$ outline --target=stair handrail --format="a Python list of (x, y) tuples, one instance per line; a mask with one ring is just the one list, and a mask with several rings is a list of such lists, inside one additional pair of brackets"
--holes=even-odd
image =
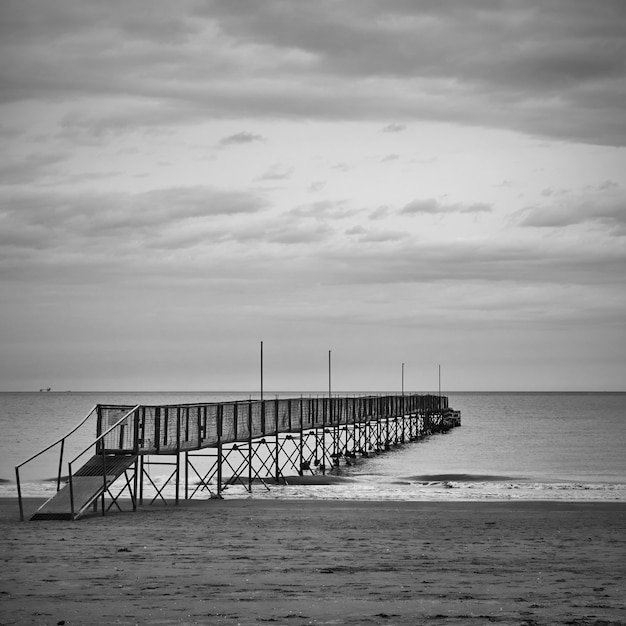
[[(133, 407), (126, 413), (116, 422), (89, 444), (83, 451), (78, 454), (70, 461), (68, 463), (69, 467), (70, 465), (75, 462), (89, 450), (92, 446), (96, 444), (105, 437), (113, 430), (118, 426), (134, 412), (142, 406), (138, 404)], [(136, 441), (135, 446), (136, 448)]]
[[(94, 440), (81, 452), (68, 462), (68, 473), (70, 493), (71, 513), (71, 518), (73, 521), (75, 517), (74, 496), (73, 491), (72, 468), (72, 464), (74, 463), (90, 449), (105, 437), (131, 415), (138, 410), (141, 405), (138, 404), (133, 407), (105, 431)], [(137, 450), (137, 440), (134, 443), (134, 449)]]
[(65, 435), (56, 441), (19, 464), (15, 468), (18, 497), (21, 521), (24, 521), (20, 476), (19, 472), (20, 468), (51, 449), (60, 443), (61, 447), (59, 457), (57, 480), (57, 491), (59, 491), (60, 487), (65, 440), (77, 431), (92, 415), (97, 409), (99, 405), (94, 405), (87, 415), (73, 428)]

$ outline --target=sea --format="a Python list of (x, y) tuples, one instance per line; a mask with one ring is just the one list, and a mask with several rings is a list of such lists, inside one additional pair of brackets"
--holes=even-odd
[[(242, 485), (233, 485), (221, 494), (226, 498), (325, 499), (410, 501), (421, 500), (513, 500), (626, 501), (626, 393), (448, 392), (449, 406), (462, 412), (462, 426), (412, 443), (403, 444), (385, 453), (361, 459), (349, 466), (340, 467), (338, 480), (332, 484), (313, 484), (255, 485), (250, 493)], [(4, 392), (0, 394), (0, 496), (17, 496), (15, 467), (67, 434), (99, 404), (166, 404), (258, 399), (258, 392)], [(22, 496), (53, 495), (59, 463), (59, 445), (20, 468)], [(87, 448), (95, 436), (95, 420), (88, 421), (64, 451), (64, 463)], [(314, 396), (324, 393), (299, 392), (266, 392), (264, 398)], [(343, 392), (336, 395), (373, 395), (377, 392)], [(163, 494), (171, 496), (172, 487), (168, 485)], [(166, 479), (157, 475), (154, 483)]]

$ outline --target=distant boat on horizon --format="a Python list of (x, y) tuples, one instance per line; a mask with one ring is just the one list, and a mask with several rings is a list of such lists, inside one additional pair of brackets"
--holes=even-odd
[(47, 387), (49, 388), (42, 388), (38, 391), (41, 392), (49, 392), (51, 391), (51, 387)]

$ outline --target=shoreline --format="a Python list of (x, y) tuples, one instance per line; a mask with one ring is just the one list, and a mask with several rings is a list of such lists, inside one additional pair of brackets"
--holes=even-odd
[[(20, 522), (17, 498), (0, 498), (0, 547), (5, 563), (0, 574), (1, 624), (14, 624), (219, 624), (223, 625), (277, 623), (293, 626), (332, 624), (450, 624), (485, 623), (549, 625), (570, 624), (623, 624), (626, 616), (624, 597), (626, 574), (626, 502), (488, 501), (387, 501), (247, 499), (195, 500), (139, 507), (137, 511), (91, 514), (75, 522), (59, 521)], [(25, 510), (34, 510), (44, 498), (26, 498)]]
[[(487, 502), (496, 501), (615, 502), (626, 502), (626, 482), (599, 478), (593, 482), (572, 478), (568, 480), (556, 478), (547, 479), (491, 474), (443, 473), (414, 475), (381, 480), (376, 476), (363, 480), (362, 475), (341, 472), (315, 475), (286, 475), (278, 484), (275, 478), (253, 479), (252, 495), (238, 480), (232, 483), (225, 479), (222, 495), (227, 499), (295, 500), (300, 501), (309, 499), (319, 501), (345, 500), (350, 501), (375, 501), (380, 500), (410, 502), (449, 501)], [(56, 478), (22, 483), (22, 493), (25, 498), (51, 498), (56, 491)], [(0, 498), (17, 498), (16, 483), (0, 484)], [(175, 489), (172, 483), (163, 493), (164, 497), (175, 499)], [(150, 500), (155, 493), (149, 484), (145, 493), (145, 499)], [(189, 494), (193, 493), (198, 484), (195, 480), (189, 483)], [(206, 491), (195, 495), (207, 499), (210, 494)], [(181, 483), (179, 495), (184, 498), (184, 485)], [(216, 485), (211, 485), (211, 491), (216, 492)], [(158, 476), (155, 482), (160, 485)]]
[[(136, 515), (151, 509), (163, 511), (171, 507), (181, 510), (193, 510), (199, 507), (212, 505), (239, 507), (248, 506), (263, 508), (327, 508), (391, 508), (425, 508), (466, 507), (470, 509), (482, 507), (554, 510), (570, 508), (574, 509), (594, 507), (605, 509), (609, 512), (622, 512), (626, 522), (626, 502), (605, 500), (599, 501), (537, 499), (533, 500), (514, 499), (502, 500), (413, 500), (365, 500), (339, 499), (305, 499), (257, 498), (253, 497), (243, 498), (196, 498), (187, 500), (181, 499), (177, 505), (173, 498), (166, 498), (166, 505), (161, 501), (136, 507), (137, 511), (133, 513), (130, 509), (110, 511), (105, 517), (124, 517), (128, 514)], [(0, 496), (0, 521), (5, 522), (10, 521), (10, 512), (13, 507), (19, 513), (18, 497)], [(22, 498), (25, 510), (35, 510), (49, 498), (42, 496), (27, 496)], [(118, 499), (129, 505), (131, 501), (127, 496)], [(90, 514), (84, 519), (91, 519), (103, 516)]]
[[(331, 506), (380, 506), (385, 507), (396, 506), (400, 507), (441, 506), (467, 505), (471, 507), (488, 506), (504, 506), (538, 508), (561, 508), (570, 505), (574, 507), (581, 507), (593, 506), (623, 509), (626, 516), (626, 502), (619, 501), (601, 500), (596, 501), (539, 499), (533, 500), (514, 499), (490, 500), (413, 500), (355, 500), (347, 498), (343, 499), (320, 499), (314, 498), (306, 499), (256, 498), (252, 495), (246, 498), (196, 498), (185, 500), (181, 497), (177, 505), (173, 498), (166, 498), (167, 506), (161, 501), (151, 505), (146, 503), (138, 507), (137, 511), (146, 510), (152, 507), (161, 508), (173, 506), (183, 509), (187, 507), (192, 509), (210, 502), (217, 503), (257, 503), (261, 506), (274, 506), (295, 507), (304, 505), (309, 506), (318, 505), (323, 507), (327, 504)], [(6, 520), (6, 511), (14, 505), (18, 509), (18, 501), (17, 496), (0, 496), (0, 520)], [(39, 506), (47, 500), (49, 496), (24, 496), (22, 499), (24, 504), (31, 508)], [(120, 500), (130, 503), (130, 499), (126, 496), (120, 496)], [(117, 516), (127, 512), (114, 511)]]

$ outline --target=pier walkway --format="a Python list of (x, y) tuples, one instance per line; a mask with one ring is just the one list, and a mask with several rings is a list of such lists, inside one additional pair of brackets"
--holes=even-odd
[[(121, 510), (122, 497), (129, 497), (133, 510), (144, 501), (144, 486), (151, 488), (151, 503), (160, 498), (165, 503), (164, 490), (173, 488), (175, 502), (202, 494), (218, 498), (230, 485), (241, 484), (250, 492), (254, 484), (266, 486), (271, 482), (279, 483), (294, 475), (326, 474), (357, 458), (381, 453), (393, 447), (459, 426), (461, 421), (460, 412), (449, 409), (447, 396), (406, 394), (400, 395), (311, 397), (152, 406), (97, 405), (70, 433), (16, 467), (20, 516), (24, 518), (19, 470), (43, 454), (58, 449), (57, 492), (30, 519), (76, 519), (100, 504), (103, 515), (114, 506)], [(95, 421), (96, 436), (91, 444), (67, 463), (67, 478), (61, 477), (67, 440)], [(154, 471), (166, 472), (157, 478)]]

